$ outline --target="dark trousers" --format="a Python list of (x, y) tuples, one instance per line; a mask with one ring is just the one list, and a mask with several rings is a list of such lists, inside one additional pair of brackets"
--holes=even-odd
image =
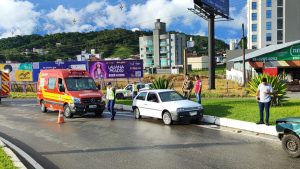
[(259, 102), (260, 119), (260, 123), (261, 122), (265, 121), (263, 120), (264, 116), (264, 109), (266, 113), (266, 123), (270, 122), (269, 121), (269, 114), (270, 102), (262, 103), (264, 102)]
[(115, 100), (108, 100), (107, 106), (108, 110), (111, 114), (112, 117), (110, 118), (114, 118), (116, 113), (114, 109)]

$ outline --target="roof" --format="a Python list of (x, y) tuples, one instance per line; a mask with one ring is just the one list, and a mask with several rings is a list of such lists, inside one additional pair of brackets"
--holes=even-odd
[[(293, 45), (298, 44), (300, 43), (300, 40), (295, 41), (282, 44), (275, 45), (271, 45), (264, 48), (262, 48), (253, 52), (249, 53), (245, 55), (245, 60), (248, 60), (265, 54), (269, 53), (285, 48), (289, 47)], [(228, 61), (230, 62), (238, 62), (243, 60), (243, 56), (241, 56), (234, 59)]]
[(153, 92), (157, 93), (166, 92), (173, 91), (175, 90), (167, 89), (157, 89), (153, 90), (149, 90), (141, 91), (142, 92)]

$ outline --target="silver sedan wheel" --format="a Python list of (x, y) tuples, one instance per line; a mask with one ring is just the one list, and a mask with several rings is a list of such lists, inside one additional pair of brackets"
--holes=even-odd
[(140, 112), (138, 108), (136, 108), (135, 107), (134, 112), (135, 119), (140, 119), (141, 117)]
[(165, 125), (171, 125), (172, 124), (172, 120), (171, 116), (169, 112), (165, 112), (163, 115), (163, 121)]

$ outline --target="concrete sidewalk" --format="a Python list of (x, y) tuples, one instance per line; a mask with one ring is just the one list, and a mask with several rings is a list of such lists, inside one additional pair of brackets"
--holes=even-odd
[[(222, 118), (214, 116), (204, 115), (202, 121), (206, 123), (214, 124), (227, 127), (234, 128), (242, 130), (245, 130), (253, 132), (262, 134), (266, 134), (270, 135), (277, 136), (277, 134), (275, 126), (258, 125), (255, 123), (248, 122), (230, 119), (226, 118)], [(127, 105), (116, 104), (115, 107), (115, 109), (119, 110), (128, 111), (132, 111), (132, 107)]]

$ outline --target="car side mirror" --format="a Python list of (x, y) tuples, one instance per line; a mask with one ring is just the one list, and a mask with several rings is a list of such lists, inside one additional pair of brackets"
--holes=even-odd
[(65, 88), (63, 86), (59, 86), (59, 91), (61, 92), (65, 92)]

